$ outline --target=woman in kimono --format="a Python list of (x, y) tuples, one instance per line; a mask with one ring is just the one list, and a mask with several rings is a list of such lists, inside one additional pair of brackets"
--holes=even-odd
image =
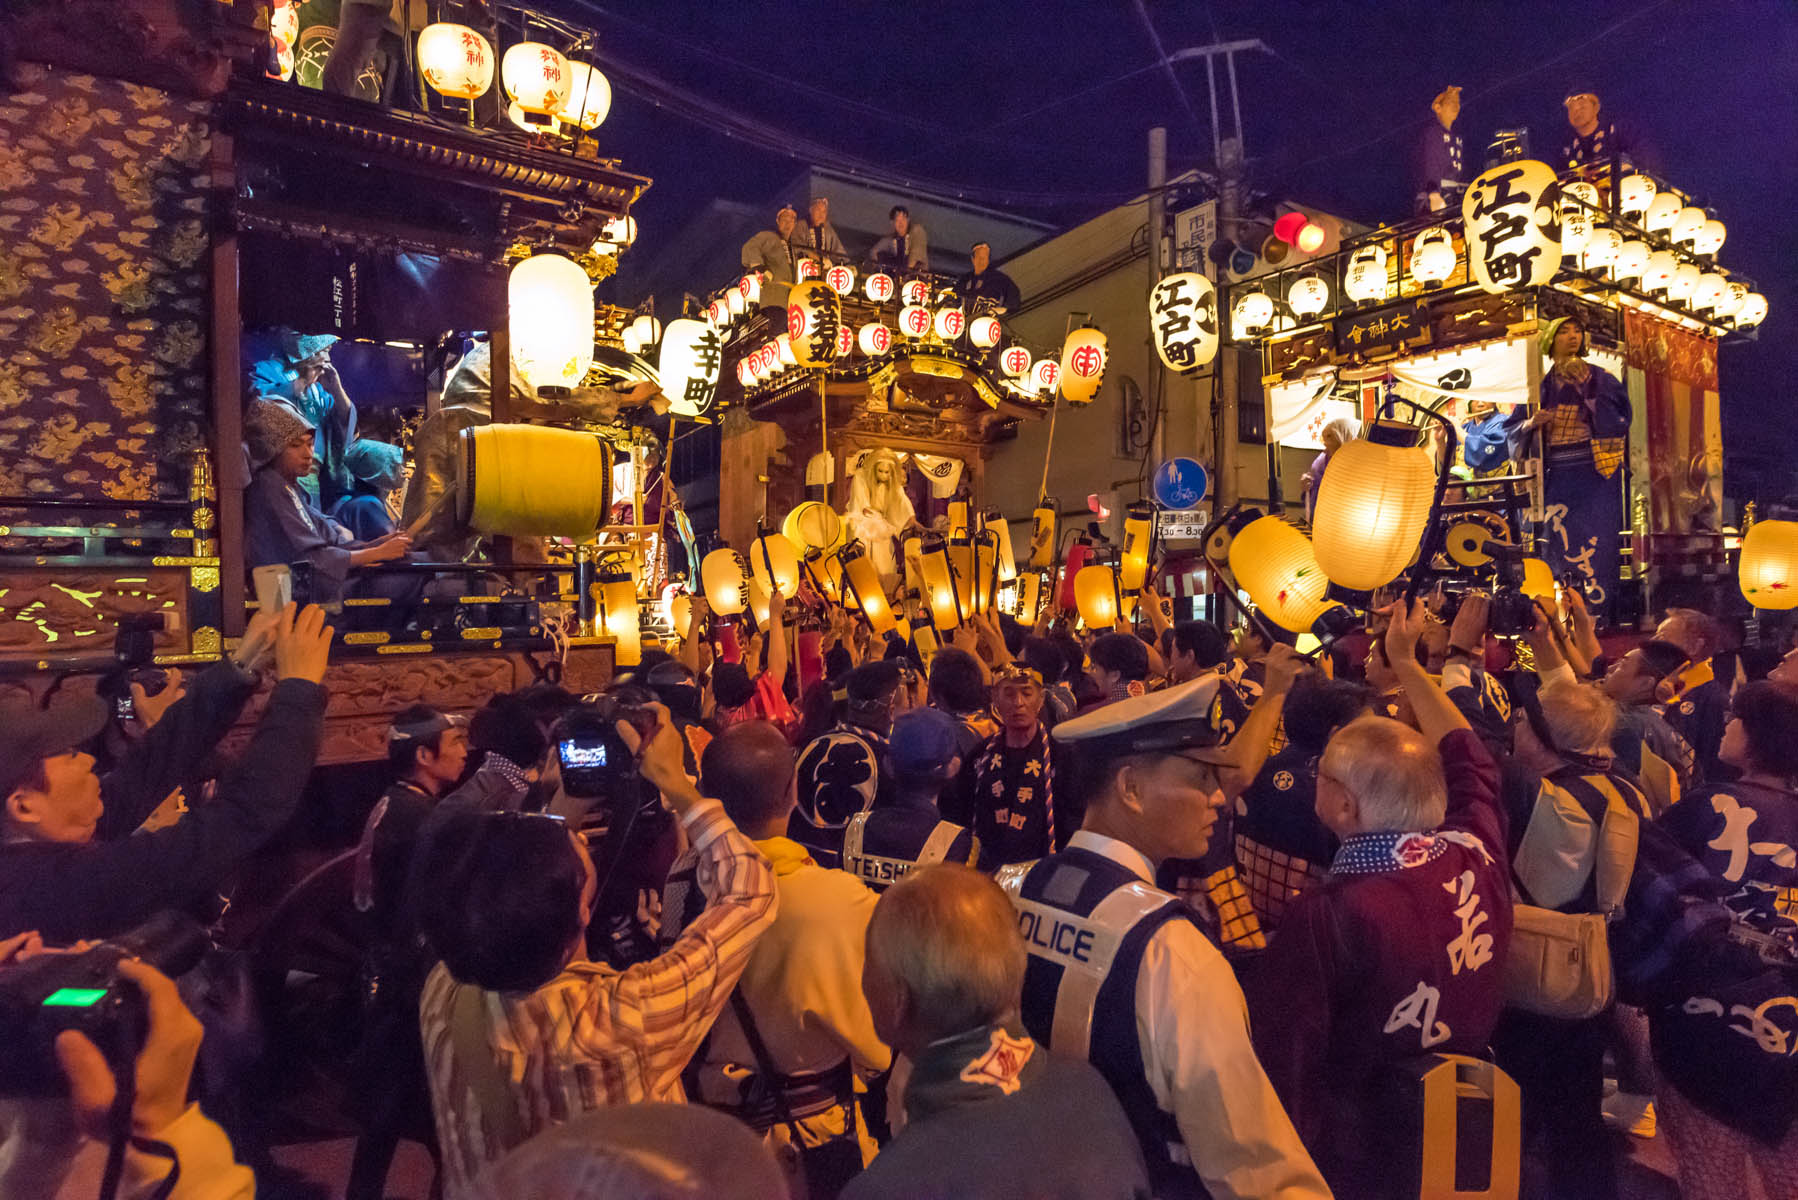
[(1619, 536), (1625, 516), (1617, 473), (1624, 460), (1631, 405), (1621, 381), (1586, 361), (1587, 332), (1576, 316), (1552, 320), (1541, 336), (1540, 348), (1553, 362), (1541, 381), (1538, 408), (1532, 415), (1519, 405), (1505, 421), (1510, 456), (1518, 463), (1538, 455), (1534, 435), (1540, 430), (1544, 480), (1544, 523), (1537, 531), (1541, 553), (1559, 579), (1571, 577), (1584, 593), (1590, 610), (1602, 623), (1620, 583)]

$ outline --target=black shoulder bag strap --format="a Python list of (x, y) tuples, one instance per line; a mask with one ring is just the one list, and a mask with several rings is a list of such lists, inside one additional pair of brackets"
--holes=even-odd
[(793, 1145), (796, 1153), (803, 1153), (806, 1144), (800, 1128), (787, 1101), (781, 1082), (783, 1077), (776, 1069), (745, 999), (739, 988), (732, 991), (730, 1005), (738, 1019), (769, 1093), (777, 1116), (783, 1124), (787, 1125), (793, 1137)]

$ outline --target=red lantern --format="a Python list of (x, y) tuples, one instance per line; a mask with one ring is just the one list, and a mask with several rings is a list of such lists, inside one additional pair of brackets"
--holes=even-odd
[(1310, 222), (1304, 213), (1295, 211), (1283, 214), (1274, 222), (1273, 233), (1280, 241), (1292, 245), (1297, 245), (1301, 230)]
[(1065, 611), (1078, 611), (1077, 606), (1074, 580), (1080, 569), (1088, 564), (1092, 554), (1091, 545), (1085, 542), (1075, 542), (1068, 550), (1061, 577), (1061, 591), (1059, 605)]

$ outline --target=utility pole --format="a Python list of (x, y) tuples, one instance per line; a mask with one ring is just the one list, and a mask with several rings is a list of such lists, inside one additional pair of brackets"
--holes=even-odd
[[(1162, 278), (1163, 266), (1163, 234), (1165, 223), (1166, 150), (1166, 127), (1157, 126), (1148, 131), (1148, 205), (1147, 234), (1149, 291), (1151, 295)], [(1166, 459), (1166, 438), (1168, 401), (1165, 374), (1159, 355), (1151, 344), (1148, 356), (1150, 391), (1156, 405), (1155, 429), (1152, 452), (1157, 469)], [(1149, 340), (1153, 341), (1152, 314)]]

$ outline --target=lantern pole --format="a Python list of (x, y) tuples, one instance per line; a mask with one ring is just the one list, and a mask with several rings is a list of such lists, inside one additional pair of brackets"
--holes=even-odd
[[(1162, 278), (1163, 235), (1165, 219), (1166, 151), (1166, 127), (1156, 126), (1148, 131), (1148, 281), (1151, 295)], [(1155, 399), (1157, 412), (1152, 452), (1157, 466), (1165, 459), (1167, 398), (1165, 376), (1158, 352), (1148, 359), (1150, 392)]]

